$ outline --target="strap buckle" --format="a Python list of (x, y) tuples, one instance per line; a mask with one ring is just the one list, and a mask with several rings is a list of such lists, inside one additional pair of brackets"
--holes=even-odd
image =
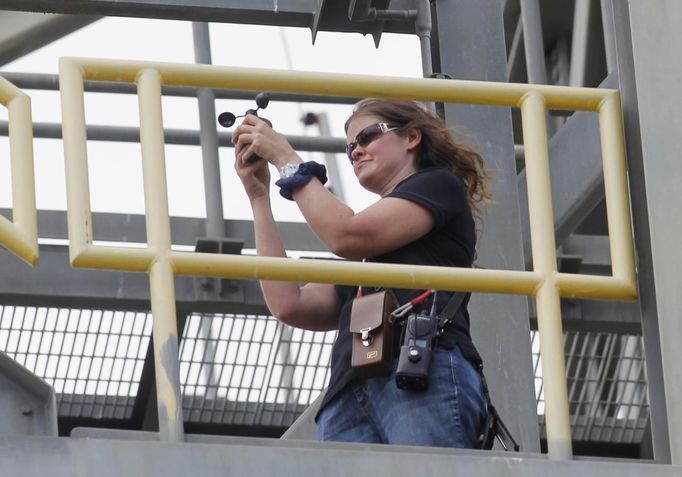
[(371, 337), (370, 333), (372, 329), (368, 327), (360, 330), (361, 335), (361, 339), (364, 347), (365, 345), (367, 348), (370, 344), (372, 340), (372, 335)]

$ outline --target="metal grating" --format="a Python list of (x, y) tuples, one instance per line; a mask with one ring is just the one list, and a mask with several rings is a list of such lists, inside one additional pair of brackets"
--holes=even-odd
[[(180, 347), (180, 364), (184, 419), (188, 422), (236, 425), (288, 427), (327, 386), (331, 351), (336, 332), (318, 333), (291, 328), (266, 315), (212, 314), (191, 314), (187, 319)], [(60, 417), (130, 419), (150, 339), (152, 324), (151, 314), (143, 312), (32, 307), (0, 305), (0, 349), (55, 388)], [(643, 344), (641, 336), (587, 332), (566, 332), (564, 336), (572, 437), (576, 441), (623, 443), (641, 443), (646, 431), (649, 414)], [(545, 435), (543, 385), (538, 333), (534, 330), (531, 335), (537, 404), (541, 433)]]
[(130, 418), (151, 334), (151, 315), (147, 313), (98, 310), (10, 306), (0, 306), (0, 349), (29, 370), (53, 386), (57, 395), (58, 411), (59, 416), (125, 419)]
[(326, 386), (328, 380), (330, 356), (335, 333), (318, 333), (290, 328), (268, 316), (260, 315), (234, 315), (192, 314), (187, 319), (180, 351), (180, 366), (185, 421), (244, 425), (289, 426)]
[[(612, 333), (564, 332), (564, 340), (569, 404), (573, 440), (581, 441), (621, 443), (641, 443), (646, 431), (649, 414), (643, 343), (641, 336), (625, 335)], [(539, 357), (539, 334), (532, 331), (533, 355), (536, 379), (536, 395), (542, 435), (545, 436), (544, 407), (544, 395), (542, 387), (542, 372)]]

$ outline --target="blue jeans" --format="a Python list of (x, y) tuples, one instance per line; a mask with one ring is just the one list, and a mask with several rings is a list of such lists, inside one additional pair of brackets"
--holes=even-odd
[(469, 361), (463, 357), (459, 347), (448, 349), (439, 346), (433, 351), (428, 388), (424, 391), (399, 390), (395, 381), (396, 358), (391, 377), (353, 381), (320, 412), (317, 424), (317, 436), (319, 440), (332, 441), (468, 448), (475, 448), (485, 420), (486, 406), (479, 373)]

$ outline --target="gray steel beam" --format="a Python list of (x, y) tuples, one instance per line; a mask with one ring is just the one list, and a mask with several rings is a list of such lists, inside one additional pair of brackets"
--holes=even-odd
[[(638, 303), (626, 302), (619, 302), (609, 303), (601, 301), (563, 299), (561, 303), (562, 323), (564, 331), (574, 331), (604, 333), (613, 333), (635, 335), (641, 335), (641, 327), (640, 312)], [(531, 310), (531, 326), (537, 330), (537, 315)]]
[[(233, 435), (239, 435), (243, 437), (277, 435), (281, 434), (285, 426), (279, 425), (279, 421), (287, 422), (292, 414), (300, 414), (307, 409), (305, 405), (301, 404), (294, 405), (286, 402), (268, 403), (267, 418), (260, 421), (257, 416), (262, 403), (245, 400), (232, 400), (221, 396), (214, 401), (210, 399), (202, 399), (202, 403), (205, 409), (213, 409), (216, 414), (221, 410), (229, 409), (229, 418), (221, 422), (216, 419), (207, 421), (194, 408), (188, 413), (185, 423), (194, 428), (205, 426), (228, 431), (232, 428), (240, 428), (241, 432), (249, 432), (244, 428), (249, 427), (253, 433), (213, 435), (191, 434), (186, 434), (185, 442), (192, 443), (202, 442), (207, 443), (211, 441), (224, 445), (226, 436)], [(74, 426), (69, 435), (78, 438), (97, 438), (101, 439), (159, 441), (158, 434), (151, 429), (140, 429), (136, 427), (120, 428), (88, 427)], [(94, 401), (104, 409), (111, 409), (121, 405), (117, 400), (118, 396), (111, 395), (59, 394), (61, 398), (68, 403), (73, 401), (90, 403)], [(82, 416), (62, 416), (62, 419), (68, 419), (72, 421), (82, 421), (84, 426), (96, 426), (96, 417), (84, 415)], [(257, 432), (268, 429), (275, 431), (271, 434)], [(117, 416), (113, 419), (122, 419)]]
[(358, 475), (451, 475), (455, 468), (458, 475), (505, 477), (572, 477), (576, 475), (612, 477), (678, 477), (682, 471), (682, 467), (657, 465), (635, 461), (595, 460), (551, 461), (539, 455), (453, 449), (338, 443), (320, 443), (304, 441), (210, 436), (193, 436), (190, 444), (150, 442), (141, 434), (139, 440), (116, 440), (112, 438), (38, 438), (24, 437), (0, 439), (0, 460), (3, 474), (18, 477), (44, 475), (47, 468), (51, 477), (71, 477), (75, 475), (168, 477), (195, 475), (206, 477), (233, 475), (317, 475), (321, 473), (328, 477)]
[[(298, 151), (307, 151), (340, 153), (345, 152), (346, 138), (313, 137), (307, 136), (285, 136), (292, 146)], [(139, 128), (131, 127), (89, 125), (85, 127), (88, 140), (101, 141), (130, 142), (139, 143)], [(164, 129), (165, 143), (175, 145), (201, 145), (200, 131), (175, 129)], [(39, 138), (62, 139), (62, 124), (52, 123), (33, 122), (34, 137)], [(222, 147), (233, 147), (231, 140), (232, 136), (230, 132), (218, 134), (218, 144)], [(0, 121), (0, 136), (8, 136), (8, 121)]]
[(0, 351), (0, 405), (0, 436), (6, 437), (24, 435), (41, 436), (58, 436), (56, 397), (54, 389), (47, 383), (4, 353)]
[[(0, 253), (0, 304), (30, 306), (127, 310), (149, 310), (149, 277), (142, 273), (132, 273), (104, 270), (75, 269), (70, 266), (67, 246), (40, 245), (40, 261), (33, 269), (21, 264), (18, 258), (8, 253)], [(231, 289), (223, 293), (205, 288), (200, 277), (175, 277), (177, 307), (197, 312), (269, 314), (257, 281), (233, 281)]]
[[(527, 302), (526, 297), (474, 294), (471, 301), (472, 336), (483, 356), (493, 400), (525, 451), (539, 451), (539, 444)], [(473, 138), (491, 170), (495, 171), (497, 179), (492, 185), (496, 201), (485, 213), (481, 240), (478, 247), (478, 264), (487, 268), (520, 270), (524, 268), (511, 117), (509, 109), (480, 106), (447, 104), (445, 110), (447, 122), (458, 126)], [(456, 79), (504, 81), (506, 64), (502, 10), (499, 0), (440, 0), (435, 6), (440, 57), (438, 62), (443, 72)]]
[[(148, 278), (143, 274), (96, 270), (74, 269), (70, 267), (66, 246), (41, 245), (41, 256), (36, 268), (30, 268), (21, 263), (17, 257), (7, 252), (0, 252), (0, 275), (8, 274), (0, 280), (0, 294), (4, 303), (41, 306), (114, 307), (118, 309), (149, 309)], [(267, 313), (258, 284), (250, 281), (232, 282), (221, 291), (204, 288), (200, 279), (189, 277), (176, 277), (177, 302), (190, 304), (193, 310), (225, 312), (227, 306), (235, 312)], [(94, 213), (92, 217), (95, 240), (118, 242), (146, 243), (145, 217), (141, 215)], [(321, 252), (328, 250), (304, 223), (279, 223), (286, 249), (291, 250)], [(194, 246), (198, 238), (205, 235), (205, 220), (196, 218), (181, 218), (173, 217), (171, 223), (173, 244)], [(66, 213), (62, 211), (38, 211), (38, 223), (41, 238), (63, 240), (68, 239)], [(224, 224), (226, 236), (242, 240), (245, 248), (255, 248), (253, 222), (244, 220), (226, 220)], [(0, 215), (11, 218), (11, 209), (0, 209)]]
[(600, 0), (602, 24), (604, 40), (607, 71), (610, 74), (616, 67), (617, 55), (616, 50), (614, 24), (614, 18), (611, 0)]
[[(93, 15), (47, 15), (43, 13), (32, 13), (0, 11), (0, 65), (6, 64), (56, 40), (101, 18)], [(5, 8), (3, 3), (0, 8)]]
[(547, 84), (547, 77), (545, 61), (545, 57), (539, 0), (520, 0), (524, 47), (528, 79), (528, 82), (534, 84)]
[(573, 26), (569, 80), (569, 86), (586, 86), (591, 87), (599, 83), (608, 71), (605, 62), (605, 52), (604, 37), (601, 31), (602, 25), (599, 21), (600, 7), (596, 1), (588, 0), (576, 0), (573, 18)]
[[(400, 33), (414, 33), (414, 26), (412, 22), (377, 19), (370, 21), (352, 21), (343, 13), (347, 12), (350, 0), (326, 2), (319, 0), (124, 0), (61, 0), (57, 2), (50, 0), (3, 0), (2, 8), (10, 10), (78, 14), (93, 14), (111, 16), (146, 17), (207, 22), (219, 22), (304, 27), (310, 27), (314, 32), (325, 31), (358, 32), (364, 34), (373, 34), (377, 39), (382, 31)], [(391, 10), (407, 10), (413, 6), (411, 0), (391, 0)]]
[[(54, 74), (13, 72), (0, 72), (0, 75), (21, 89), (29, 89), (59, 91), (59, 76)], [(354, 104), (359, 98), (283, 93), (270, 93), (271, 101), (307, 102), (316, 103), (343, 104)], [(86, 80), (84, 84), (84, 92), (127, 94), (137, 95), (137, 86), (132, 83), (124, 83)], [(253, 100), (259, 91), (253, 91), (222, 89), (211, 89), (217, 99), (230, 99)], [(200, 88), (181, 86), (162, 86), (162, 92), (163, 96), (196, 97)]]
[(611, 274), (611, 264), (609, 244), (609, 240), (607, 236), (588, 235), (580, 235), (572, 234), (565, 239), (561, 248), (560, 256), (579, 257), (582, 264), (594, 268), (600, 268), (604, 270), (604, 275)]
[(421, 55), (423, 75), (426, 78), (430, 77), (433, 73), (432, 57), (431, 52), (431, 39), (432, 27), (431, 8), (429, 0), (416, 0), (417, 4), (417, 16), (415, 25), (415, 29), (420, 41)]
[[(324, 153), (324, 161), (327, 168), (331, 185), (330, 189), (341, 201), (345, 202), (346, 198), (344, 190), (343, 182), (341, 179), (341, 174), (338, 162), (332, 153)], [(310, 118), (311, 124), (306, 124), (304, 118), (304, 122), (307, 126), (314, 124), (318, 127), (320, 137), (332, 139), (332, 136), (327, 113), (323, 112), (321, 113), (308, 113), (313, 116), (306, 115), (306, 118)]]
[[(222, 238), (224, 235), (221, 179), (218, 154), (219, 144), (216, 122), (215, 97), (211, 89), (201, 88), (198, 92), (198, 102), (200, 126), (200, 138), (207, 217), (206, 222), (206, 236), (213, 238)], [(199, 64), (212, 64), (210, 42), (209, 27), (207, 23), (194, 22), (192, 26), (195, 55), (195, 62)]]
[(590, 16), (591, 15), (590, 0), (576, 0), (574, 14), (571, 53), (571, 63), (569, 81), (569, 86), (585, 86), (585, 73), (587, 60), (588, 40), (588, 31)]
[(679, 398), (682, 393), (682, 350), (680, 346), (682, 298), (680, 288), (682, 216), (678, 211), (682, 198), (682, 164), (679, 160), (679, 137), (682, 130), (682, 95), (679, 90), (679, 80), (682, 76), (682, 64), (678, 61), (682, 32), (678, 26), (682, 21), (682, 3), (677, 0), (660, 0), (654, 9), (648, 2), (613, 0), (613, 5), (618, 67), (623, 105), (636, 247), (638, 258), (638, 277), (647, 372), (654, 453), (657, 462), (682, 463), (682, 402)]
[[(224, 216), (223, 212), (221, 178), (219, 162), (219, 144), (216, 121), (215, 97), (212, 90), (207, 88), (201, 88), (198, 92), (198, 103), (200, 126), (200, 140), (201, 144), (206, 212), (206, 237), (213, 239), (222, 239), (224, 235)], [(212, 64), (209, 24), (205, 22), (193, 22), (192, 26), (195, 58), (195, 62), (199, 64)], [(205, 339), (205, 359), (211, 362), (215, 356), (217, 345), (210, 339), (210, 325), (206, 320), (202, 320), (200, 327), (201, 336)], [(206, 382), (212, 386), (216, 384), (210, 367), (203, 367)], [(205, 278), (202, 283), (205, 289), (211, 290), (217, 280), (210, 278)], [(186, 314), (180, 321), (186, 322)], [(183, 335), (181, 331), (180, 341)]]
[[(610, 302), (598, 300), (588, 300), (562, 299), (562, 322), (565, 330), (600, 332), (608, 332), (637, 335), (641, 334), (641, 315), (638, 302)], [(559, 257), (559, 270), (571, 273), (582, 273), (594, 275), (611, 275), (611, 263), (608, 236), (580, 235), (572, 234), (564, 240)], [(535, 314), (531, 305), (531, 325), (534, 326)]]
[[(105, 213), (92, 213), (94, 240), (119, 242), (146, 243), (145, 215)], [(305, 223), (279, 222), (278, 226), (286, 249), (300, 251), (323, 252), (329, 251)], [(171, 217), (171, 231), (173, 244), (195, 246), (197, 238), (204, 237), (205, 226), (204, 219), (197, 218)], [(38, 215), (38, 230), (41, 238), (60, 239), (67, 239), (67, 224), (65, 211), (39, 210)], [(242, 240), (245, 248), (255, 248), (253, 222), (248, 220), (225, 220), (225, 226), (226, 236)], [(0, 209), (0, 214), (8, 218), (12, 217), (11, 209)]]
[(516, 25), (509, 47), (508, 57), (506, 71), (506, 77), (508, 81), (519, 82), (525, 81), (527, 78), (527, 68), (524, 64), (525, 60), (525, 52), (523, 46), (523, 25), (520, 17), (515, 23)]
[(110, 16), (123, 16), (177, 19), (197, 21), (225, 21), (233, 23), (252, 23), (297, 26), (309, 26), (317, 6), (317, 0), (280, 0), (276, 2), (269, 0), (136, 0), (63, 0), (56, 2), (49, 0), (3, 0), (2, 5), (3, 9), (12, 10), (75, 14), (96, 14)]

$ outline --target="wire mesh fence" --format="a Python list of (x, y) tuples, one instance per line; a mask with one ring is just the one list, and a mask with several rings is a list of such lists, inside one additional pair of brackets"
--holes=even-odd
[[(184, 418), (188, 422), (239, 425), (288, 427), (326, 387), (335, 332), (319, 333), (291, 328), (266, 315), (198, 314), (188, 315), (182, 335), (179, 356)], [(0, 305), (0, 349), (55, 388), (60, 416), (120, 419), (130, 419), (150, 342), (152, 324), (151, 313), (102, 310), (33, 307)], [(642, 336), (572, 331), (564, 334), (571, 425), (574, 440), (638, 444), (644, 438), (649, 414)], [(531, 336), (539, 426), (544, 436), (544, 396), (538, 332), (532, 331)]]
[[(622, 443), (640, 443), (646, 431), (649, 414), (643, 343), (641, 336), (625, 335), (610, 333), (580, 332), (564, 332), (564, 345), (566, 352), (566, 367), (570, 417), (573, 440)], [(533, 359), (535, 370), (536, 396), (542, 434), (545, 435), (544, 408), (544, 395), (542, 385), (542, 370), (538, 351), (539, 335), (532, 331)]]
[(185, 419), (190, 421), (252, 425), (287, 426), (321, 393), (327, 384), (331, 348), (336, 333), (316, 333), (290, 328), (267, 316), (261, 315), (207, 315), (193, 314), (188, 317), (180, 350), (180, 363)]
[(125, 419), (130, 418), (151, 334), (151, 316), (146, 313), (77, 309), (1, 306), (0, 311), (0, 349), (26, 368), (53, 386), (58, 398), (58, 413), (62, 416)]

